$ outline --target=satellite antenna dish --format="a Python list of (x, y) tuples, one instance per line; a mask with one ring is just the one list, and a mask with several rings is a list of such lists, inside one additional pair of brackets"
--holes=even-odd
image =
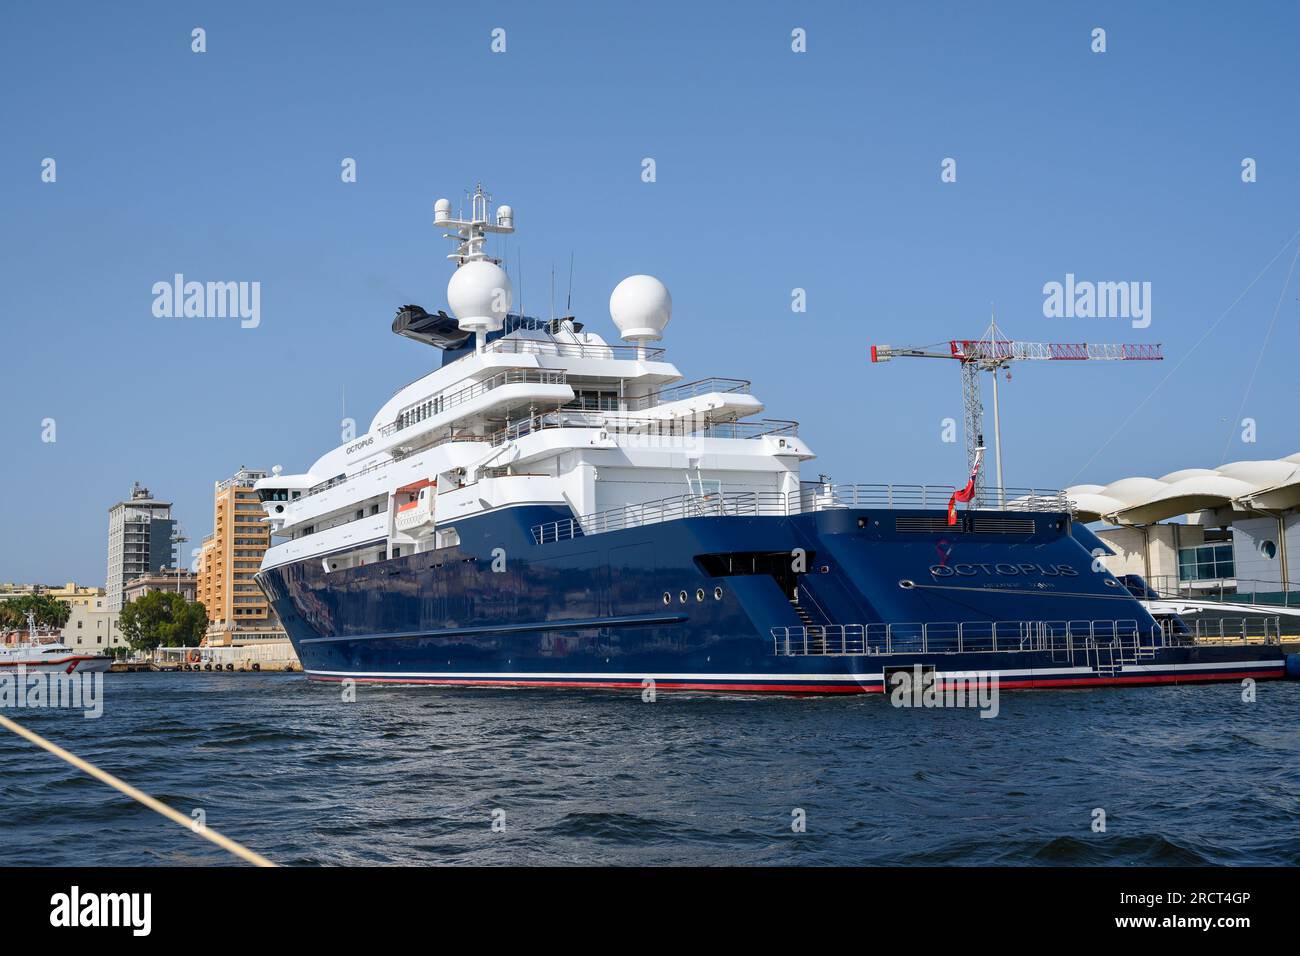
[(672, 306), (671, 296), (665, 285), (655, 277), (642, 274), (627, 277), (617, 285), (610, 297), (610, 313), (622, 339), (636, 344), (638, 348), (638, 359), (645, 359), (645, 342), (661, 340), (663, 332), (671, 318)]

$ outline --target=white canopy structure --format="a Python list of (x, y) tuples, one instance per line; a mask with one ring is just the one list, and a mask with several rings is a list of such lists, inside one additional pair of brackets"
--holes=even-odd
[(1140, 477), (1124, 478), (1106, 485), (1084, 484), (1066, 488), (1064, 494), (1076, 505), (1079, 520), (1086, 522), (1099, 520), (1118, 525), (1145, 525), (1199, 511), (1225, 509), (1240, 512), (1279, 512), (1300, 507), (1300, 456), (1300, 452), (1279, 460), (1232, 462), (1213, 469), (1195, 468), (1179, 470), (1158, 478)]

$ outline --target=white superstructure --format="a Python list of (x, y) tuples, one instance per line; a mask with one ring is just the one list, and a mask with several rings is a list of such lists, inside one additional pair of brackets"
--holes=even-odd
[(485, 513), (528, 504), (551, 505), (583, 527), (614, 512), (677, 496), (713, 502), (735, 492), (783, 498), (799, 490), (799, 464), (814, 455), (798, 437), (796, 423), (753, 419), (764, 409), (744, 380), (711, 378), (682, 384), (682, 375), (651, 342), (659, 340), (671, 318), (672, 300), (663, 283), (651, 276), (629, 276), (613, 290), (611, 315), (626, 344), (612, 344), (568, 317), (545, 323), (508, 314), (513, 294), (507, 274), (483, 251), (486, 234), (514, 231), (514, 210), (501, 205), (492, 216), (489, 198), (479, 189), (474, 196), (470, 219), (452, 219), (449, 201), (436, 203), (435, 220), (458, 244), (447, 298), (460, 329), (475, 338), (473, 351), (403, 387), (379, 410), (365, 433), (337, 447), (300, 474), (275, 473), (255, 484), (272, 525), (273, 545), (265, 554), (263, 568), (319, 557), (327, 571), (456, 544), (459, 522)]

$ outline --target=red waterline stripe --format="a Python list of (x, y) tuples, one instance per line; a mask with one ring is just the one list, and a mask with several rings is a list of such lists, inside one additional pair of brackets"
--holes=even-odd
[(1261, 679), (1282, 679), (1285, 675), (1279, 668), (1260, 671), (1209, 672), (1194, 672), (1170, 675), (1139, 675), (1103, 678), (1066, 678), (1056, 679), (1046, 678), (1015, 682), (1002, 681), (1000, 686), (1005, 688), (1032, 687), (1048, 688), (1085, 685), (1099, 686), (1154, 684), (1236, 680), (1248, 678)]
[[(999, 681), (1000, 689), (1037, 689), (1100, 686), (1171, 684), (1246, 679), (1281, 679), (1285, 674), (1277, 670), (1260, 671), (1206, 672), (1183, 675), (1139, 675), (1120, 677), (1049, 678)], [(886, 691), (881, 680), (821, 684), (768, 682), (760, 683), (732, 683), (681, 681), (655, 681), (656, 689), (828, 694), (839, 693), (882, 693)], [(637, 679), (576, 681), (467, 678), (387, 678), (357, 677), (352, 679), (360, 683), (421, 684), (444, 686), (504, 687), (547, 687), (603, 689), (641, 689), (641, 681)], [(308, 673), (308, 679), (323, 682), (340, 682), (350, 678), (333, 676), (320, 676)], [(945, 683), (962, 682), (957, 678), (940, 678)]]
[[(360, 683), (428, 684), (444, 686), (602, 688), (610, 688), (640, 690), (642, 678), (602, 681), (526, 680), (510, 679), (460, 678), (387, 678), (357, 677), (352, 679)], [(766, 691), (817, 693), (849, 693), (880, 692), (883, 686), (879, 680), (874, 687), (854, 682), (845, 682), (845, 686), (829, 686), (820, 682), (813, 684), (794, 683), (786, 684), (774, 682), (752, 683), (656, 681), (654, 686), (658, 689)], [(308, 673), (308, 679), (325, 682), (339, 682), (350, 678), (333, 676), (320, 676)]]
[(80, 662), (96, 660), (91, 656), (82, 656), (78, 657), (70, 657), (59, 659), (32, 661), (8, 662), (0, 662), (0, 667), (19, 666), (48, 666), (62, 664), (72, 661)]

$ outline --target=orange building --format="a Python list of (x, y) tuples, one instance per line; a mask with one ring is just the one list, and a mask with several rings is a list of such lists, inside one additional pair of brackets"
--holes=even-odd
[(262, 520), (265, 514), (252, 485), (268, 473), (241, 467), (235, 475), (215, 484), (213, 532), (203, 540), (199, 556), (197, 600), (205, 606), (209, 620), (209, 642), (227, 643), (238, 631), (279, 631), (279, 624), (264, 595), (253, 578), (270, 543), (269, 525)]

